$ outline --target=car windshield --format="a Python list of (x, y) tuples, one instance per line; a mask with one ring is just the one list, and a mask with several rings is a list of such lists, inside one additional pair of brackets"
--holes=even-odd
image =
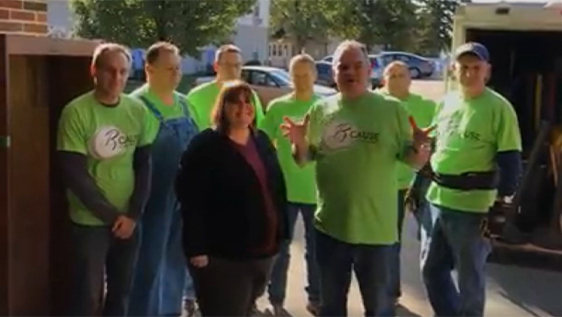
[(280, 86), (290, 86), (291, 80), (289, 73), (283, 70), (273, 70), (275, 71), (271, 71), (270, 74)]

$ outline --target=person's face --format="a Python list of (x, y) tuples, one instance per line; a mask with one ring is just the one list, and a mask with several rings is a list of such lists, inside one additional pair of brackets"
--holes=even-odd
[(371, 70), (370, 64), (362, 51), (357, 48), (351, 48), (344, 51), (334, 65), (334, 78), (342, 94), (352, 97), (358, 96), (364, 93), (370, 85), (368, 83)]
[(239, 100), (235, 103), (227, 103), (225, 106), (225, 116), (228, 121), (231, 128), (246, 128), (252, 125), (255, 115), (253, 104), (252, 106), (250, 95), (242, 92), (239, 96)]
[(181, 59), (179, 55), (169, 51), (162, 51), (159, 55), (157, 60), (152, 64), (146, 66), (146, 70), (150, 78), (151, 82), (155, 82), (159, 85), (172, 89), (176, 89), (179, 84), (182, 75), (181, 66)]
[(408, 92), (410, 88), (411, 83), (411, 79), (409, 70), (402, 66), (397, 65), (388, 69), (384, 76), (384, 84), (388, 92), (392, 95), (400, 95)]
[(229, 80), (233, 80), (240, 79), (241, 75), (242, 63), (242, 57), (239, 53), (235, 52), (227, 52), (222, 54), (221, 58), (215, 63), (215, 70), (220, 78), (225, 81)]
[(309, 91), (313, 90), (314, 84), (316, 80), (316, 71), (315, 67), (308, 62), (301, 61), (293, 64), (291, 71), (291, 75), (295, 90), (298, 91)]
[(129, 75), (130, 65), (129, 61), (123, 53), (116, 51), (106, 51), (99, 57), (98, 64), (92, 68), (92, 72), (97, 88), (107, 94), (115, 97), (120, 95), (124, 90)]
[(454, 65), (454, 75), (458, 80), (462, 87), (469, 88), (477, 88), (485, 86), (490, 74), (490, 67), (489, 63), (480, 59), (476, 56), (471, 54), (464, 54), (459, 57), (456, 61)]

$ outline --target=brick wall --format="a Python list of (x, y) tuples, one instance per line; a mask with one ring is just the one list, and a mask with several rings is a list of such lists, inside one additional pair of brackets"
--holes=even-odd
[(0, 0), (0, 33), (14, 33), (21, 34), (46, 35), (48, 31), (47, 14), (47, 0)]

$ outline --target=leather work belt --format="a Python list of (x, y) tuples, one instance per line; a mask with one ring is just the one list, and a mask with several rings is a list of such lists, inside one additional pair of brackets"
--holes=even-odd
[(440, 186), (452, 189), (467, 191), (474, 190), (492, 190), (497, 189), (500, 179), (500, 175), (498, 170), (486, 172), (468, 172), (458, 175), (445, 174), (437, 173), (426, 168), (420, 171), (424, 176), (428, 177)]

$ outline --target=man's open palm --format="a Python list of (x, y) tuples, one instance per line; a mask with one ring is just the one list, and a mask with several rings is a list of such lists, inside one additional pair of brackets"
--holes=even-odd
[(306, 143), (306, 136), (308, 128), (309, 122), (309, 115), (307, 115), (302, 123), (297, 123), (287, 117), (284, 118), (285, 123), (282, 124), (281, 127), (284, 136), (289, 138), (292, 143), (298, 145), (302, 145)]

